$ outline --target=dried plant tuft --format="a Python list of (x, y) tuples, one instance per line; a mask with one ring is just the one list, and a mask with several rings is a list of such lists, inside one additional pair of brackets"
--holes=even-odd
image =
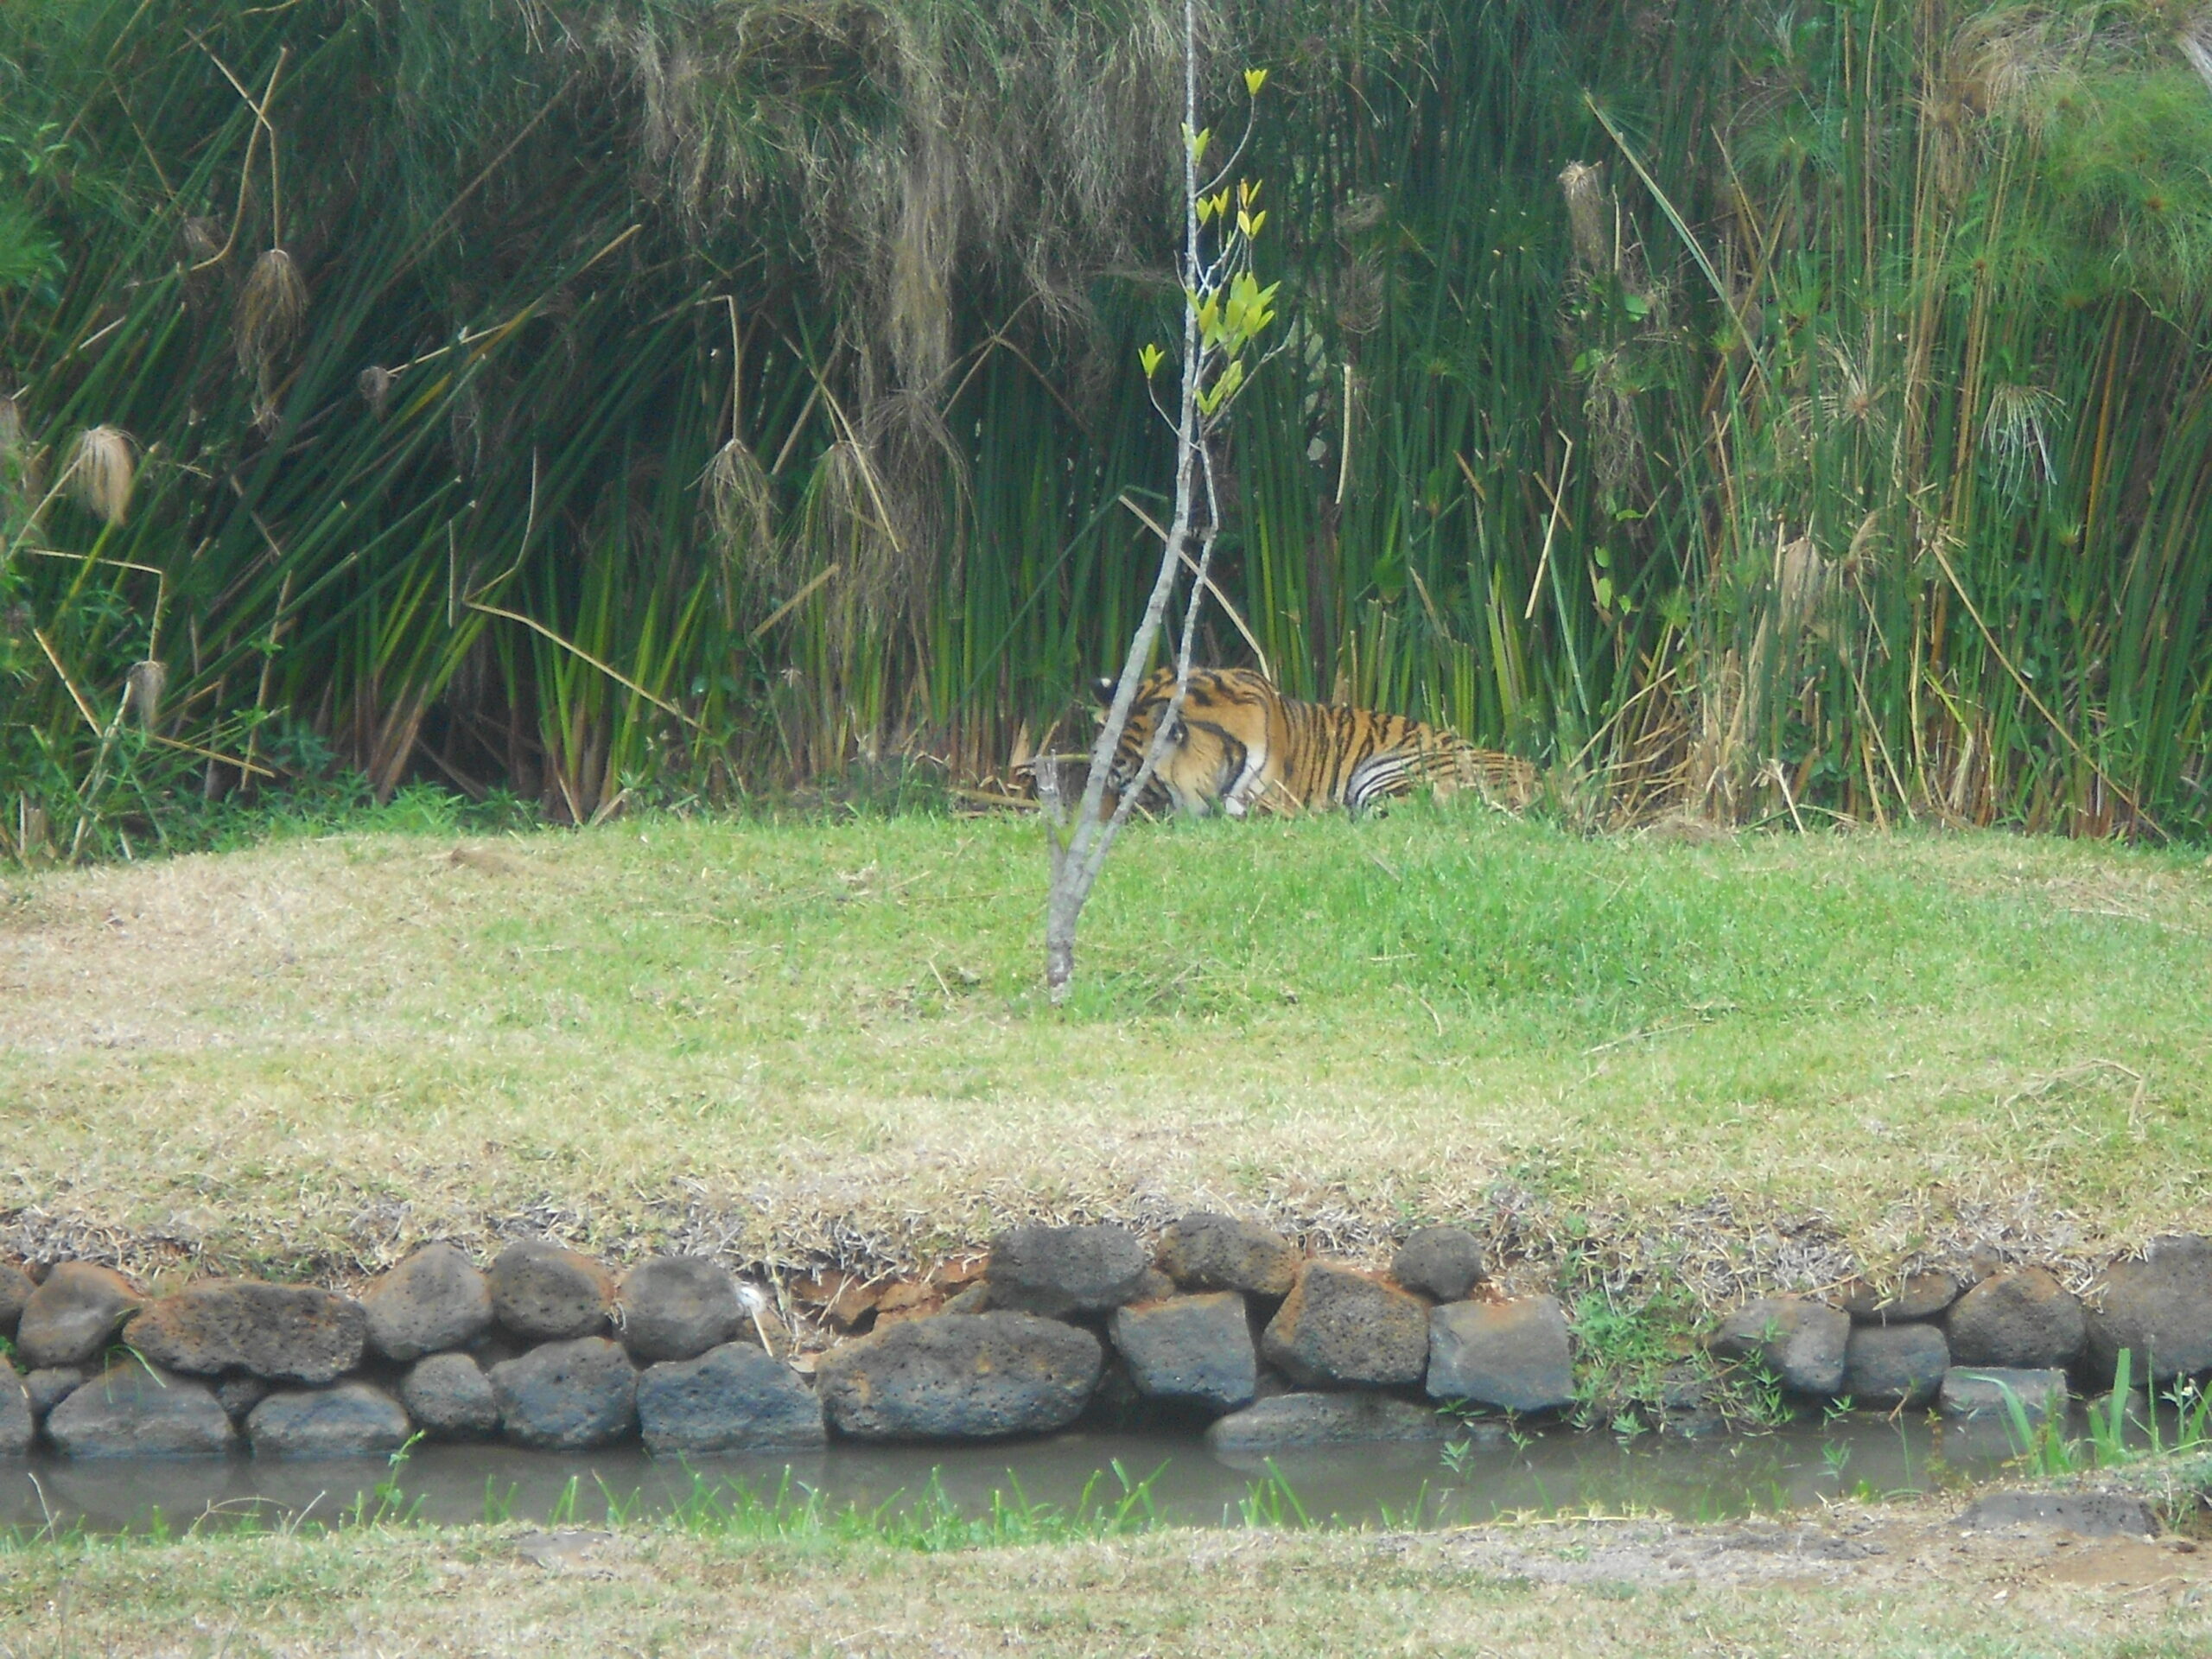
[(130, 435), (117, 427), (103, 424), (83, 431), (75, 442), (68, 464), (67, 480), (79, 503), (111, 525), (120, 526), (125, 522), (137, 477), (137, 445)]
[(1611, 197), (1605, 186), (1601, 165), (1573, 161), (1557, 175), (1567, 206), (1571, 238), (1576, 260), (1589, 272), (1609, 270), (1613, 265), (1613, 213)]
[(134, 711), (143, 727), (150, 730), (158, 721), (160, 705), (168, 678), (167, 665), (159, 660), (147, 659), (133, 664), (128, 671), (125, 683), (124, 699), (126, 707)]
[(296, 340), (306, 316), (308, 297), (306, 285), (289, 252), (274, 246), (257, 258), (241, 293), (236, 315), (235, 346), (240, 369), (256, 385), (256, 423), (265, 427), (274, 423), (273, 395), (277, 368)]

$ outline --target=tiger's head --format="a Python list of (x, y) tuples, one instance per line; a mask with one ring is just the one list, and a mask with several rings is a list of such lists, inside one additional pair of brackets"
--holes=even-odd
[[(1243, 766), (1245, 748), (1208, 714), (1216, 701), (1213, 671), (1192, 670), (1184, 703), (1167, 734), (1166, 744), (1140, 804), (1151, 808), (1168, 804), (1186, 814), (1203, 816), (1223, 795)], [(1177, 676), (1173, 667), (1163, 667), (1148, 675), (1139, 685), (1109, 772), (1109, 810), (1136, 779), (1161, 720), (1173, 697)], [(1093, 683), (1102, 717), (1111, 702), (1118, 682), (1103, 677)]]

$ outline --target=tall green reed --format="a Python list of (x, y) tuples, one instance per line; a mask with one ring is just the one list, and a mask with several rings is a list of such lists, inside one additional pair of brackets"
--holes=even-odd
[[(0, 29), (0, 853), (89, 857), (160, 841), (198, 801), (283, 782), (332, 753), (386, 795), (409, 779), (532, 798), (554, 819), (587, 822), (641, 796), (727, 799), (905, 752), (982, 779), (1077, 734), (1081, 687), (1135, 622), (1168, 462), (1134, 356), (1160, 329), (1172, 140), (1149, 97), (1159, 9), (1138, 2), (1071, 19), (1009, 0), (876, 0), (842, 34), (810, 6), (761, 12), (747, 45), (630, 0), (516, 9), (25, 0)], [(1850, 0), (1722, 8), (1313, 3), (1212, 10), (1221, 63), (1274, 73), (1250, 167), (1269, 181), (1289, 339), (1240, 413), (1205, 655), (1263, 663), (1288, 690), (1404, 709), (1549, 761), (1593, 813), (2011, 823), (2094, 834), (2201, 830), (2208, 749), (2206, 289), (2212, 205), (2192, 161), (2212, 139), (2212, 95), (2157, 8)], [(79, 432), (131, 434), (137, 477), (120, 518), (60, 478)]]

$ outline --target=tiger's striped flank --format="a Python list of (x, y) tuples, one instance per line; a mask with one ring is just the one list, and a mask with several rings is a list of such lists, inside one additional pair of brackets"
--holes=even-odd
[[(1229, 816), (1340, 807), (1356, 815), (1382, 801), (1427, 788), (1440, 797), (1471, 789), (1493, 805), (1516, 811), (1526, 807), (1538, 792), (1535, 770), (1520, 758), (1477, 747), (1451, 732), (1401, 715), (1285, 698), (1262, 675), (1243, 669), (1192, 669), (1174, 731), (1153, 779), (1175, 810), (1198, 817), (1217, 806)], [(1116, 797), (1133, 784), (1175, 686), (1174, 670), (1162, 668), (1141, 683), (1109, 776)], [(1111, 697), (1112, 682), (1099, 683), (1101, 699)]]

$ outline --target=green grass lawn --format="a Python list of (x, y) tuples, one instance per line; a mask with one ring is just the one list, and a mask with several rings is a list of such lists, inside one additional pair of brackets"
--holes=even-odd
[(1802, 1283), (1991, 1244), (2081, 1260), (2172, 1227), (2212, 1225), (2212, 876), (2202, 855), (1982, 836), (1592, 839), (1473, 810), (1409, 807), (1383, 817), (1138, 826), (1125, 837), (1086, 917), (1077, 995), (1055, 1012), (1039, 990), (1044, 849), (1032, 822), (924, 817), (791, 823), (634, 820), (583, 833), (345, 835), (150, 864), (10, 877), (0, 889), (0, 1206), (20, 1247), (101, 1241), (146, 1269), (170, 1262), (281, 1272), (380, 1262), (425, 1235), (481, 1240), (499, 1223), (531, 1217), (614, 1254), (661, 1242), (714, 1244), (759, 1260), (899, 1262), (977, 1243), (1012, 1217), (1105, 1216), (1156, 1221), (1197, 1205), (1247, 1205), (1356, 1254), (1416, 1219), (1465, 1219), (1548, 1275), (1569, 1256), (1586, 1278), (1658, 1267), (1713, 1295), (1744, 1274)]

